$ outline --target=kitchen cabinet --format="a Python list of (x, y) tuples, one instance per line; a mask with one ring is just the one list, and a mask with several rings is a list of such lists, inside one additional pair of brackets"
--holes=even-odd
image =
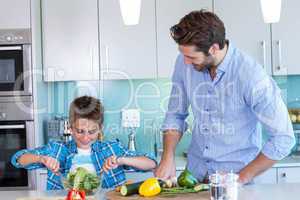
[(120, 9), (119, 1), (115, 0), (107, 0), (103, 1), (99, 1), (99, 23), (100, 37), (101, 79), (133, 79), (156, 78), (156, 58), (155, 15), (155, 0), (142, 1), (141, 5), (140, 20), (138, 25), (128, 26), (124, 25)]
[(45, 191), (47, 187), (47, 170), (45, 169), (38, 169), (37, 172), (37, 191)]
[(297, 48), (300, 44), (300, 37), (293, 37), (290, 35), (297, 35), (300, 31), (300, 22), (294, 19), (300, 18), (300, 14), (297, 9), (300, 5), (300, 1), (282, 1), (281, 17), (279, 22), (270, 25), (264, 23), (259, 1), (247, 0), (246, 1), (232, 0), (225, 1), (221, 0), (214, 0), (214, 11), (224, 22), (226, 27), (227, 37), (233, 44), (253, 57), (261, 64), (263, 65), (268, 74), (277, 75), (300, 75), (300, 68), (297, 66), (298, 60)]
[(157, 29), (156, 33), (157, 37), (157, 53), (158, 73), (158, 77), (164, 77), (168, 78), (172, 76), (173, 71), (176, 58), (179, 53), (178, 50), (178, 46), (175, 42), (170, 36), (169, 29), (174, 25), (179, 22), (180, 19), (185, 15), (194, 10), (206, 9), (212, 11), (212, 0), (201, 0), (203, 1), (195, 0), (175, 0), (171, 1), (167, 0), (157, 0), (156, 3), (156, 11)]
[(141, 172), (126, 172), (126, 179), (128, 180), (132, 180), (133, 182), (137, 182), (142, 181), (148, 178), (154, 177), (154, 176), (153, 172), (143, 172), (145, 173)]
[(295, 1), (282, 1), (282, 5), (281, 16), (279, 23), (272, 24), (272, 35), (273, 57), (273, 64), (274, 62), (273, 71), (274, 75), (300, 75), (300, 70), (298, 56), (299, 58), (298, 52), (298, 48), (300, 44), (300, 38), (296, 35), (300, 35), (300, 21), (296, 20), (300, 17), (299, 9), (300, 5), (300, 1), (293, 0)]
[(25, 28), (29, 28), (31, 27), (30, 20), (30, 0), (0, 0), (0, 29), (16, 29), (21, 28), (21, 29)]
[(247, 0), (242, 1), (238, 0), (214, 0), (214, 11), (220, 18), (224, 23), (226, 31), (226, 37), (232, 44), (246, 53), (258, 61), (264, 68), (270, 75), (272, 71), (271, 62), (271, 49), (270, 26), (264, 23), (259, 1)]
[[(139, 172), (126, 172), (126, 178), (127, 180), (131, 180), (135, 182), (138, 182), (144, 180), (148, 178), (154, 177), (154, 175), (152, 171), (150, 172), (143, 172), (145, 173)], [(176, 177), (178, 177), (183, 171), (184, 170), (176, 170)]]
[(259, 184), (269, 184), (292, 183), (300, 183), (300, 167), (274, 167), (266, 171), (262, 174), (256, 177), (255, 176), (254, 183)]
[(276, 184), (277, 182), (277, 169), (275, 168), (271, 168), (260, 175), (254, 178), (254, 180), (253, 180), (255, 184)]
[(98, 0), (43, 0), (41, 5), (42, 9), (42, 29), (43, 51), (43, 59), (44, 81), (68, 81), (91, 80), (99, 80), (99, 60), (98, 15)]
[(288, 167), (284, 168), (278, 168), (277, 174), (278, 182), (279, 183), (299, 183), (300, 181), (300, 167)]

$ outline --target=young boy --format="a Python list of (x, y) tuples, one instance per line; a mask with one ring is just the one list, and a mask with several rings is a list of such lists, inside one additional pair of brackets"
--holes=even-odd
[(52, 190), (63, 189), (60, 175), (66, 176), (70, 171), (74, 170), (78, 167), (83, 167), (90, 171), (99, 175), (103, 170), (103, 175), (102, 188), (111, 188), (123, 184), (126, 179), (124, 169), (125, 166), (140, 170), (150, 170), (156, 167), (156, 162), (147, 156), (138, 154), (135, 152), (129, 151), (125, 148), (117, 141), (101, 141), (97, 139), (102, 135), (101, 130), (103, 122), (103, 114), (104, 110), (99, 100), (88, 96), (83, 96), (74, 100), (70, 105), (69, 118), (73, 140), (67, 143), (55, 141), (50, 141), (47, 145), (31, 150), (26, 149), (19, 151), (13, 156), (11, 161), (14, 166), (18, 168), (24, 168), (29, 170), (46, 167), (48, 169), (47, 190)]

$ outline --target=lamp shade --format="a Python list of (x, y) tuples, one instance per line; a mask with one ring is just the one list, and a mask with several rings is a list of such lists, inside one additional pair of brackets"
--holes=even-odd
[(274, 23), (279, 22), (280, 18), (281, 8), (281, 0), (260, 0), (261, 4), (262, 13), (263, 13), (264, 22), (267, 23)]
[(137, 25), (139, 22), (141, 6), (141, 0), (119, 0), (120, 4), (120, 8), (124, 24), (127, 25)]

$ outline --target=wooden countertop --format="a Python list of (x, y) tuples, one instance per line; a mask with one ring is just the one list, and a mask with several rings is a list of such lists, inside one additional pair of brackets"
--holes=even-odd
[(195, 200), (193, 199), (202, 200), (208, 200), (209, 198), (209, 192), (203, 192), (186, 194), (170, 195), (159, 195), (151, 198), (149, 197), (145, 198), (138, 195), (133, 195), (128, 197), (124, 197), (120, 195), (121, 194), (113, 191), (110, 192), (109, 191), (106, 195), (107, 200), (147, 200), (153, 199), (158, 200), (164, 200), (168, 199), (177, 200)]

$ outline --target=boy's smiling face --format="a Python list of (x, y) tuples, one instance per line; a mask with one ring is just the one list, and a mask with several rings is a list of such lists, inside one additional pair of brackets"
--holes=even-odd
[(77, 118), (74, 124), (72, 124), (72, 129), (71, 127), (73, 137), (76, 143), (78, 148), (85, 149), (90, 149), (92, 144), (93, 143), (97, 140), (100, 132), (100, 128), (98, 123), (93, 120), (91, 120), (84, 118), (79, 118), (78, 120)]

